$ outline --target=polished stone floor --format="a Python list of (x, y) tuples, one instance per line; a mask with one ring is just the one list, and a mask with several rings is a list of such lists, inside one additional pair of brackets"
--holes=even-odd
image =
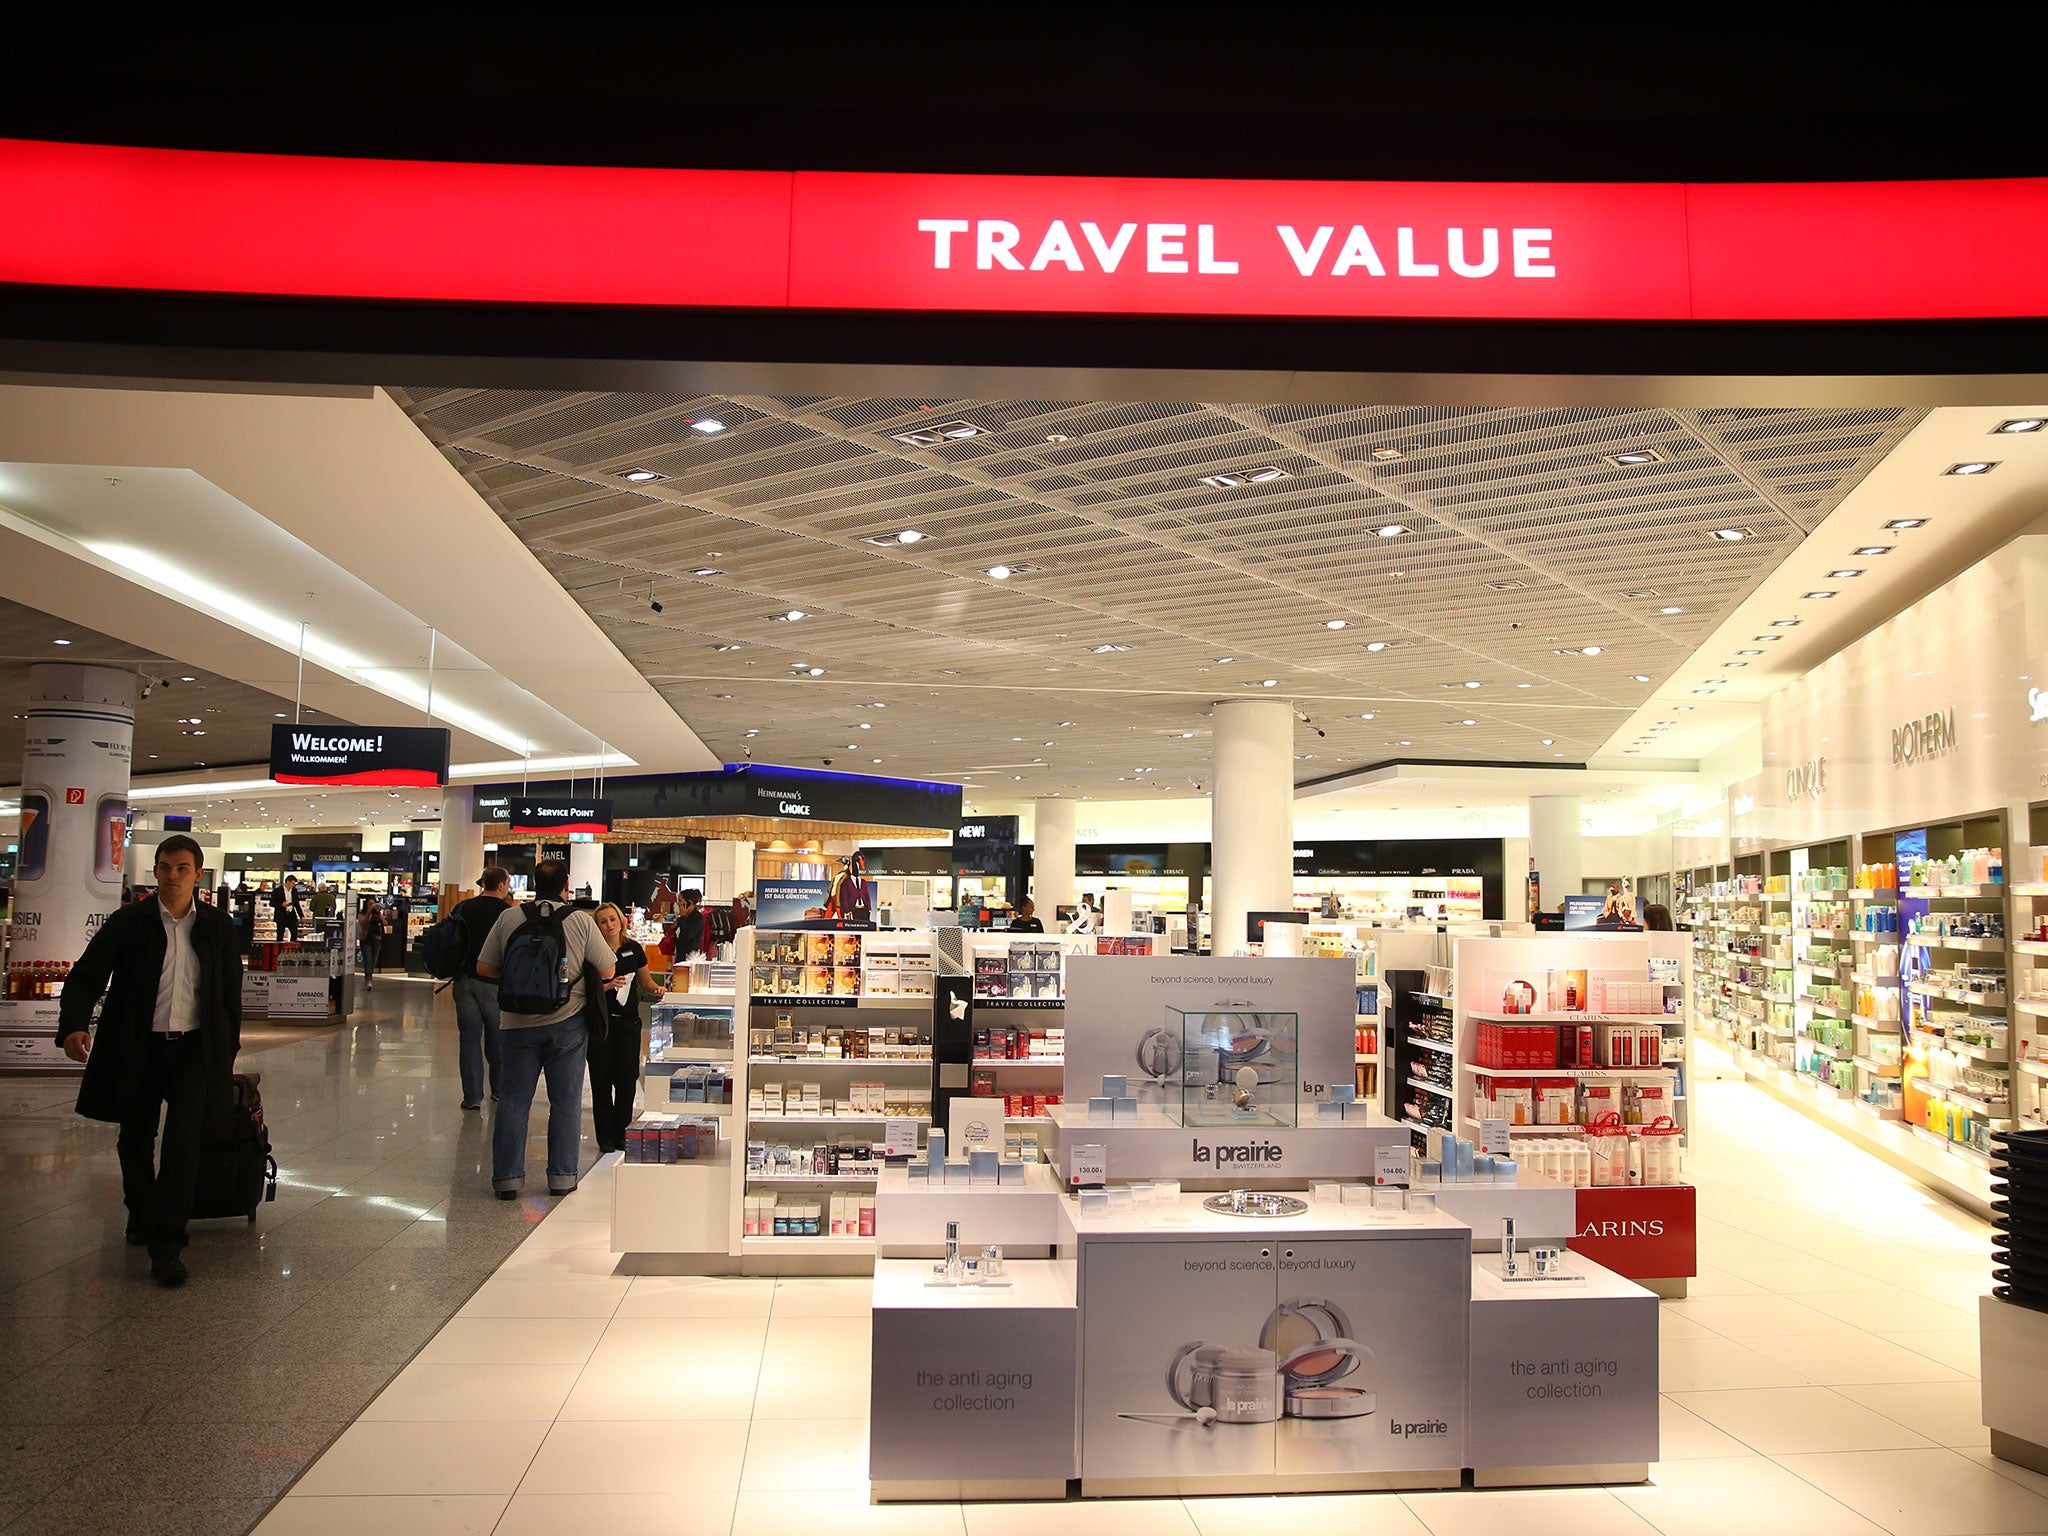
[[(240, 1536), (485, 1281), (546, 1213), (544, 1198), (501, 1203), (492, 1197), (487, 1169), (489, 1114), (460, 1110), (452, 1003), (423, 983), (386, 979), (345, 1027), (251, 1027), (240, 1067), (259, 1071), (281, 1173), (278, 1194), (253, 1227), (240, 1220), (194, 1223), (188, 1287), (168, 1292), (148, 1282), (146, 1256), (125, 1246), (113, 1127), (77, 1118), (72, 1084), (0, 1078), (0, 1532), (121, 1532), (125, 1536)], [(545, 1108), (538, 1105), (530, 1160), (540, 1157)]]

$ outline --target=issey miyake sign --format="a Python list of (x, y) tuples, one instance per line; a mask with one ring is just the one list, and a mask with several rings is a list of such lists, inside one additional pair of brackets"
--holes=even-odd
[(515, 797), (510, 802), (509, 825), (511, 834), (605, 834), (610, 832), (612, 824), (612, 803), (610, 799), (551, 799)]
[(429, 787), (447, 784), (450, 759), (450, 731), (445, 728), (418, 727), (273, 725), (271, 734), (270, 776), (279, 783), (340, 786)]

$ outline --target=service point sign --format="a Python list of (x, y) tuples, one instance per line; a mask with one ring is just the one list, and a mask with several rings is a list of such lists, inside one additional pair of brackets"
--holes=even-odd
[(513, 797), (508, 810), (509, 830), (511, 834), (569, 834), (602, 835), (610, 832), (613, 818), (612, 803), (610, 799), (549, 799)]

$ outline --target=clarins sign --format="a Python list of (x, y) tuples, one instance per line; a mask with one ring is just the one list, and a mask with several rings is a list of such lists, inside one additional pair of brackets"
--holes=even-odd
[(1894, 729), (1891, 734), (1892, 762), (1895, 767), (1906, 766), (1948, 754), (1957, 747), (1955, 713), (1952, 708), (1945, 711), (1931, 712)]

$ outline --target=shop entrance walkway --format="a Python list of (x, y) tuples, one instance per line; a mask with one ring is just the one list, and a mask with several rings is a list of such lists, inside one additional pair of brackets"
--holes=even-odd
[(148, 1282), (146, 1255), (125, 1246), (114, 1128), (74, 1116), (75, 1084), (0, 1078), (0, 1531), (148, 1536), (241, 1536), (546, 1216), (545, 1201), (496, 1202), (484, 1169), (489, 1115), (460, 1110), (452, 1004), (423, 983), (384, 979), (348, 1026), (310, 1030), (251, 1025), (240, 1065), (259, 1072), (282, 1174), (277, 1198), (252, 1230), (241, 1221), (194, 1224), (189, 1286), (169, 1292)]

